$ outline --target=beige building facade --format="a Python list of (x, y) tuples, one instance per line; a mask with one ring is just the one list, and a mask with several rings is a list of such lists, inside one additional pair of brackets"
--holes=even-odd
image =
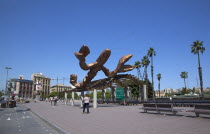
[(50, 83), (51, 79), (47, 77), (46, 77), (41, 73), (35, 73), (31, 75), (31, 78), (33, 82), (33, 89), (34, 93), (35, 93), (39, 92), (41, 97), (43, 98), (45, 95), (49, 95), (50, 93)]
[[(165, 97), (166, 91), (165, 93), (162, 89), (160, 92), (160, 97)], [(158, 97), (159, 97), (159, 91), (157, 89), (155, 92), (155, 96)]]
[(70, 86), (66, 86), (62, 84), (57, 84), (53, 86), (50, 88), (50, 93), (55, 92), (60, 92), (72, 90), (72, 87)]
[(33, 96), (33, 88), (32, 90), (33, 85), (33, 81), (31, 80), (27, 80), (22, 78), (24, 77), (19, 77), (19, 79), (9, 79), (11, 80), (7, 82), (8, 86), (6, 87), (8, 87), (8, 91), (13, 92), (11, 93), (16, 96), (14, 97), (17, 99), (31, 99)]

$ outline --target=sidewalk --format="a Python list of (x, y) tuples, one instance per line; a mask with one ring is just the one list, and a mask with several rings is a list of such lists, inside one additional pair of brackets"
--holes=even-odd
[[(209, 133), (210, 120), (210, 116), (201, 115), (205, 118), (200, 118), (195, 117), (194, 113), (186, 112), (180, 112), (174, 117), (171, 113), (164, 115), (166, 114), (159, 114), (143, 113), (143, 110), (138, 106), (123, 106), (115, 105), (117, 106), (111, 105), (99, 105), (97, 109), (90, 108), (90, 114), (82, 114), (82, 109), (78, 106), (63, 105), (65, 103), (58, 103), (57, 106), (51, 106), (49, 102), (38, 102), (36, 103), (33, 102), (29, 103), (22, 104), (31, 109), (31, 111), (45, 118), (48, 122), (56, 125), (68, 132), (72, 134), (133, 134), (196, 134), (200, 134)], [(192, 108), (186, 108), (186, 110), (190, 110)]]

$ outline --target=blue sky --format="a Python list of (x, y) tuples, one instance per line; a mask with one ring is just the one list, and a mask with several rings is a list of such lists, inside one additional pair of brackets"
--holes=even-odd
[[(196, 77), (198, 77), (197, 65), (198, 66), (197, 56), (191, 53), (191, 43), (197, 40), (204, 41), (204, 46), (207, 49), (201, 57), (201, 65), (203, 69), (203, 75), (204, 87), (210, 87), (210, 61), (206, 59), (210, 57), (209, 49), (210, 39), (210, 0), (112, 0), (30, 0), (0, 0), (0, 89), (5, 89), (6, 73), (5, 67), (13, 67), (9, 72), (9, 78), (18, 78), (19, 75), (24, 75), (24, 79), (30, 79), (31, 74), (41, 72), (46, 76), (52, 78), (59, 78), (66, 77), (64, 84), (69, 85), (69, 74), (78, 74), (78, 80), (82, 80), (86, 76), (87, 72), (82, 70), (79, 66), (78, 61), (73, 53), (79, 51), (80, 47), (85, 44), (89, 47), (91, 52), (86, 59), (88, 64), (94, 62), (104, 49), (111, 49), (111, 55), (105, 66), (111, 70), (114, 70), (120, 58), (127, 54), (133, 54), (133, 57), (126, 63), (133, 64), (138, 60), (140, 61), (147, 52), (150, 47), (154, 48), (156, 52), (154, 59), (154, 75), (155, 89), (157, 89), (158, 82), (156, 76), (160, 72), (162, 76), (161, 83), (161, 89), (168, 88), (173, 88), (175, 89), (184, 87), (184, 81), (180, 77), (181, 72), (185, 71), (188, 72), (187, 86), (191, 88), (197, 85)], [(95, 79), (106, 78), (103, 73), (99, 72)], [(127, 73), (136, 75), (136, 69)], [(151, 81), (150, 71), (150, 66), (148, 69), (149, 78)], [(51, 85), (56, 84), (56, 81), (52, 81)], [(63, 83), (62, 79), (59, 83)]]

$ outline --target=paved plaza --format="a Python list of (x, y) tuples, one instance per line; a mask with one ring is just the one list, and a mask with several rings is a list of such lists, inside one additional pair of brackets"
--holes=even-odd
[(160, 114), (152, 113), (144, 113), (142, 109), (139, 109), (142, 105), (134, 106), (111, 105), (106, 104), (98, 105), (98, 108), (95, 109), (91, 107), (90, 110), (90, 114), (82, 114), (82, 110), (79, 106), (79, 104), (76, 106), (70, 106), (70, 104), (65, 105), (65, 104), (61, 102), (56, 105), (58, 106), (51, 106), (49, 102), (36, 102), (22, 104), (31, 110), (34, 113), (45, 119), (47, 122), (61, 129), (64, 133), (79, 134), (209, 134), (210, 119), (210, 115), (200, 115), (203, 117), (195, 117), (194, 113), (189, 112), (185, 112), (185, 110), (190, 110), (193, 108), (184, 108), (184, 112), (180, 112), (175, 116), (173, 116), (172, 113), (166, 113)]

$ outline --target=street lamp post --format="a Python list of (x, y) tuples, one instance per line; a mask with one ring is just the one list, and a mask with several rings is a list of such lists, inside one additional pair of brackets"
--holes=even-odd
[(63, 90), (59, 88), (58, 90), (58, 82), (59, 80), (63, 80), (63, 86), (64, 84), (64, 80), (69, 78), (61, 77), (64, 79), (59, 79), (58, 77), (55, 79), (50, 79), (52, 80), (56, 80), (57, 82), (57, 86), (58, 96), (60, 99), (60, 91), (61, 91)]
[(58, 97), (60, 100), (60, 89), (58, 89), (58, 80), (64, 80), (62, 79), (58, 79), (58, 77), (55, 79), (50, 79), (52, 80), (56, 80), (57, 82), (57, 87)]
[(13, 68), (9, 67), (5, 67), (6, 71), (7, 70), (6, 82), (6, 86), (5, 93), (7, 91), (7, 87), (8, 77), (8, 70)]

